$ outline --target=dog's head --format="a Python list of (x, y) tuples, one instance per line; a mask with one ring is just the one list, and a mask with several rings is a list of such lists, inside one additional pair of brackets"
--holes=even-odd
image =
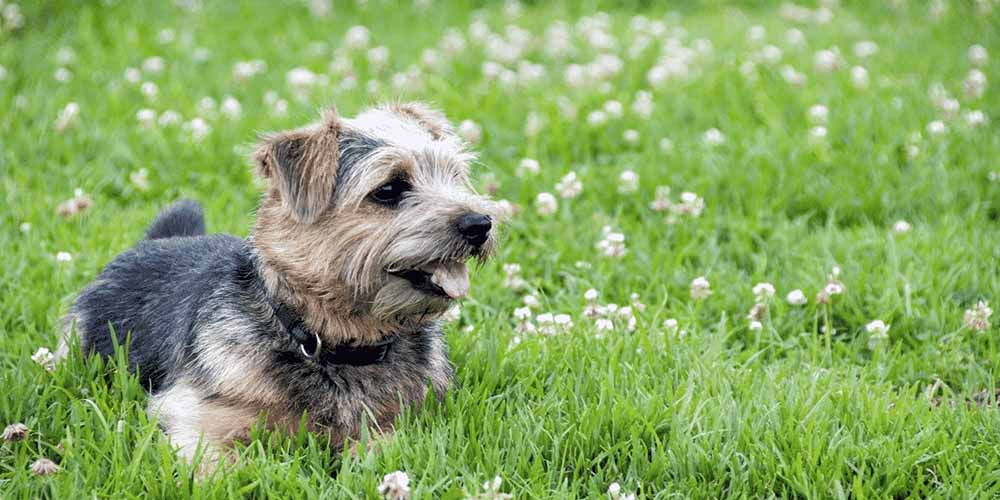
[(259, 174), (271, 183), (258, 215), (254, 240), (269, 265), (276, 269), (296, 292), (315, 295), (350, 307), (352, 312), (370, 314), (387, 321), (444, 312), (452, 301), (462, 298), (469, 290), (468, 260), (487, 258), (494, 249), (499, 211), (494, 203), (476, 193), (469, 181), (469, 169), (475, 158), (442, 113), (417, 102), (372, 108), (351, 119), (339, 117), (334, 110), (326, 111), (318, 123), (266, 137), (252, 156)]

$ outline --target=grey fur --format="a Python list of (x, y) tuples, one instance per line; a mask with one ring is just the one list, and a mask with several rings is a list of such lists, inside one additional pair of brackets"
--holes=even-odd
[[(80, 294), (66, 317), (67, 328), (75, 326), (84, 353), (111, 357), (116, 344), (126, 345), (130, 364), (151, 394), (149, 411), (186, 456), (192, 456), (199, 442), (206, 444), (211, 458), (221, 458), (226, 443), (247, 437), (249, 428), (262, 416), (271, 427), (295, 430), (305, 412), (309, 429), (325, 433), (334, 444), (359, 437), (366, 414), (370, 425), (386, 433), (403, 406), (421, 404), (429, 388), (441, 398), (453, 377), (438, 317), (464, 291), (442, 296), (423, 290), (416, 281), (391, 274), (397, 269), (424, 266), (456, 266), (470, 258), (488, 258), (494, 247), (494, 230), (474, 245), (461, 236), (455, 222), (471, 211), (495, 217), (495, 205), (474, 193), (468, 183), (468, 164), (473, 158), (440, 113), (418, 104), (373, 109), (352, 120), (342, 120), (330, 109), (319, 123), (267, 137), (252, 155), (258, 172), (272, 182), (260, 208), (254, 234), (245, 239), (224, 235), (205, 235), (202, 210), (194, 201), (181, 201), (164, 211), (149, 228), (146, 239), (117, 257)], [(365, 366), (327, 365), (307, 356), (276, 318), (272, 304), (279, 302), (294, 308), (327, 348), (340, 344), (365, 345), (396, 338), (382, 362)], [(392, 209), (373, 203), (368, 196), (391, 172), (404, 167), (415, 191)]]

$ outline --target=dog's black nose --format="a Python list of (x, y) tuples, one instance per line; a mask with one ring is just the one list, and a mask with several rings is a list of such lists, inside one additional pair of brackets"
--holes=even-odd
[(477, 246), (481, 245), (487, 240), (489, 232), (492, 226), (492, 221), (488, 216), (474, 212), (463, 215), (458, 221), (458, 231), (467, 242)]

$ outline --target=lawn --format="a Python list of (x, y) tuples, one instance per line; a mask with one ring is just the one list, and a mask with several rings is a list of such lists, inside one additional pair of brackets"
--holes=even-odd
[[(27, 439), (0, 444), (0, 498), (139, 497), (373, 498), (386, 473), (404, 471), (413, 499), (511, 494), (517, 498), (620, 497), (982, 498), (1000, 495), (1000, 415), (992, 395), (1000, 375), (999, 318), (988, 311), (1000, 305), (1000, 6), (995, 0), (858, 2), (812, 4), (612, 2), (337, 1), (224, 2), (26, 1), (17, 6), (4, 0), (0, 25), (0, 336), (0, 427), (23, 422)], [(512, 205), (497, 257), (474, 272), (472, 292), (446, 330), (457, 381), (445, 401), (399, 417), (393, 438), (352, 455), (305, 433), (292, 436), (261, 430), (239, 449), (239, 463), (199, 482), (145, 413), (146, 395), (121, 358), (106, 364), (76, 355), (50, 372), (40, 348), (56, 349), (62, 316), (76, 293), (116, 255), (135, 243), (159, 209), (184, 196), (204, 204), (210, 231), (247, 235), (261, 190), (245, 156), (259, 133), (305, 124), (330, 104), (349, 117), (378, 100), (424, 99), (443, 109), (480, 153), (475, 186)], [(31, 464), (43, 456), (59, 466), (52, 475), (33, 474)]]

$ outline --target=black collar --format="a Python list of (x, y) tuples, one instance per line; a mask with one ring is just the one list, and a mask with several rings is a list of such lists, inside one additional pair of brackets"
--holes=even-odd
[(267, 300), (280, 324), (285, 331), (299, 347), (299, 351), (305, 358), (315, 360), (323, 364), (359, 366), (364, 366), (382, 362), (396, 339), (394, 335), (388, 339), (372, 345), (363, 345), (357, 346), (346, 344), (337, 345), (324, 349), (321, 338), (314, 332), (310, 332), (306, 327), (301, 317), (293, 310), (283, 303), (276, 303), (269, 299)]

